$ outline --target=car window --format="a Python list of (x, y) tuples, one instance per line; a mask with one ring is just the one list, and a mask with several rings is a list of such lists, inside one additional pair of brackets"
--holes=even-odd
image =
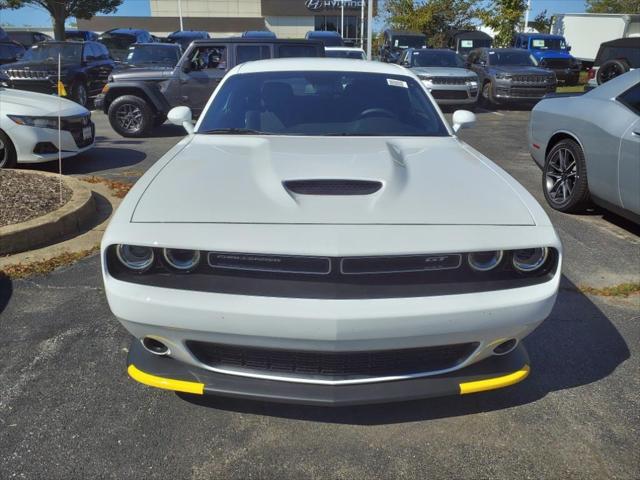
[(249, 61), (251, 61), (271, 58), (271, 51), (269, 46), (265, 45), (236, 45), (236, 63), (239, 64)]
[(454, 52), (448, 51), (426, 50), (417, 50), (412, 52), (411, 66), (418, 67), (464, 67), (464, 62), (460, 56)]
[(43, 43), (41, 44), (36, 44), (26, 51), (23, 57), (23, 60), (28, 61), (49, 61), (53, 62), (57, 61), (59, 54), (61, 57), (62, 63), (73, 64), (78, 63), (82, 56), (82, 45), (70, 43)]
[(291, 135), (388, 136), (445, 136), (449, 133), (440, 118), (434, 105), (418, 82), (409, 76), (353, 72), (314, 71), (310, 72), (269, 72), (235, 75), (223, 83), (203, 117), (198, 132), (203, 133), (213, 133), (230, 129), (246, 129), (267, 134)]
[(275, 49), (276, 54), (275, 57), (280, 58), (290, 58), (297, 57), (295, 58), (306, 57), (316, 57), (320, 56), (318, 52), (318, 48), (313, 45), (295, 44), (276, 44)]
[(532, 59), (530, 54), (524, 51), (507, 50), (505, 51), (495, 50), (489, 52), (488, 56), (490, 65), (497, 66), (534, 66), (535, 64)]
[(192, 50), (189, 60), (191, 68), (196, 71), (214, 69), (223, 70), (227, 70), (227, 50), (225, 46), (201, 46)]
[(85, 61), (94, 61), (96, 56), (92, 46), (93, 45), (86, 43), (88, 44), (85, 44), (83, 49), (82, 60)]
[(633, 111), (638, 115), (640, 115), (640, 82), (623, 93), (618, 97), (618, 101), (626, 106)]
[(109, 58), (109, 53), (107, 49), (104, 45), (98, 43), (94, 43), (94, 48), (98, 51), (100, 60), (108, 60)]

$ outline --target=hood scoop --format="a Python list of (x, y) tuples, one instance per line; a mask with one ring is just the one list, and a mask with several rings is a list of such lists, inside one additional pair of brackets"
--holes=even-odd
[(283, 182), (283, 186), (290, 192), (300, 195), (339, 196), (370, 195), (376, 192), (382, 188), (382, 182), (365, 180), (339, 179), (310, 179), (308, 180), (291, 180)]

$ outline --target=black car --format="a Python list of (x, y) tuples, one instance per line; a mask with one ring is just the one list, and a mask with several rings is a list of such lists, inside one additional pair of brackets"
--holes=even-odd
[(101, 91), (115, 65), (114, 61), (109, 57), (109, 53), (105, 46), (97, 42), (46, 42), (34, 45), (31, 49), (27, 50), (20, 61), (0, 67), (0, 83), (12, 88), (43, 93), (54, 94), (58, 93), (58, 58), (61, 58), (61, 80), (67, 97), (86, 107), (89, 99)]
[(533, 58), (528, 52), (520, 49), (498, 48), (482, 48), (471, 51), (467, 58), (467, 67), (475, 72), (479, 78), (481, 100), (487, 106), (491, 106), (505, 102), (517, 102), (530, 103), (538, 101), (547, 94), (555, 92), (557, 80), (554, 72), (548, 69), (537, 67)]
[(167, 38), (167, 42), (172, 43), (179, 44), (185, 51), (193, 41), (196, 40), (209, 39), (210, 37), (208, 33), (203, 31), (177, 31), (170, 34)]
[(6, 32), (10, 40), (21, 44), (24, 48), (28, 49), (29, 48), (37, 43), (48, 41), (53, 39), (50, 36), (40, 32), (24, 30), (14, 30)]
[(589, 70), (589, 87), (593, 88), (631, 70), (640, 68), (640, 37), (626, 37), (605, 42), (600, 45), (598, 52), (596, 56), (593, 68)]
[(445, 36), (445, 47), (450, 49), (461, 55), (465, 59), (470, 51), (479, 48), (492, 48), (493, 40), (491, 36), (481, 31), (471, 30), (449, 30)]
[(99, 36), (98, 41), (105, 45), (108, 49), (112, 58), (117, 61), (123, 61), (128, 53), (129, 46), (135, 43), (154, 43), (154, 38), (148, 31), (139, 29), (113, 29), (103, 33)]
[(83, 30), (65, 30), (65, 40), (88, 41), (98, 41), (98, 35), (96, 32)]
[(192, 42), (187, 50), (175, 67), (132, 68), (113, 72), (102, 94), (95, 99), (95, 106), (108, 114), (110, 122), (115, 131), (126, 137), (143, 137), (150, 133), (153, 127), (164, 123), (167, 114), (172, 107), (185, 105), (190, 107), (196, 116), (202, 111), (213, 91), (229, 70), (239, 64), (254, 60), (290, 57), (322, 57), (326, 55), (323, 43), (304, 40), (259, 39), (251, 38), (223, 38), (221, 39), (199, 40)]
[(21, 44), (9, 40), (5, 41), (0, 41), (0, 65), (2, 65), (16, 62), (25, 52), (25, 48)]
[(182, 56), (182, 49), (179, 44), (163, 43), (137, 43), (130, 46), (127, 55), (122, 62), (118, 64), (117, 69), (119, 71), (124, 69), (137, 68), (151, 68), (155, 67), (162, 68), (174, 68)]
[(418, 49), (427, 47), (427, 38), (424, 34), (417, 32), (394, 30), (389, 29), (384, 31), (383, 42), (379, 50), (380, 61), (391, 63), (397, 63), (402, 53), (408, 48), (414, 48)]

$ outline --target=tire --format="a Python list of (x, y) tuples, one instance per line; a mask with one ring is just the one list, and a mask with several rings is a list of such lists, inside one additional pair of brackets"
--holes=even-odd
[(483, 85), (482, 90), (480, 93), (480, 99), (481, 105), (488, 109), (494, 108), (497, 104), (493, 96), (493, 90), (491, 81), (486, 81)]
[(598, 85), (605, 83), (608, 81), (629, 71), (630, 68), (628, 63), (624, 60), (612, 59), (602, 64), (598, 70), (596, 77)]
[(86, 108), (88, 104), (89, 99), (88, 92), (86, 84), (82, 81), (74, 81), (71, 88), (71, 99), (82, 106)]
[(586, 163), (584, 153), (578, 143), (571, 139), (563, 139), (554, 145), (546, 156), (542, 176), (542, 186), (545, 197), (550, 206), (556, 210), (567, 213), (578, 213), (585, 210), (590, 204), (590, 195), (588, 185)]
[(146, 136), (154, 126), (154, 121), (155, 113), (144, 99), (133, 95), (125, 95), (115, 99), (110, 105), (108, 111), (108, 115), (110, 123), (113, 129), (123, 137), (137, 138)]
[(4, 132), (0, 131), (0, 169), (5, 168), (15, 168), (17, 164), (17, 156), (15, 148), (12, 142), (8, 136)]

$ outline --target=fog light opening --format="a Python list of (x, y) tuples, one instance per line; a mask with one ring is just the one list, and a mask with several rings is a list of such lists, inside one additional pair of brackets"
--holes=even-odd
[(149, 337), (144, 337), (141, 341), (144, 348), (149, 352), (155, 355), (162, 356), (166, 356), (170, 354), (169, 348), (162, 342), (156, 339)]
[(518, 339), (510, 339), (503, 342), (496, 346), (493, 350), (494, 355), (505, 355), (511, 352), (515, 349), (518, 344)]

